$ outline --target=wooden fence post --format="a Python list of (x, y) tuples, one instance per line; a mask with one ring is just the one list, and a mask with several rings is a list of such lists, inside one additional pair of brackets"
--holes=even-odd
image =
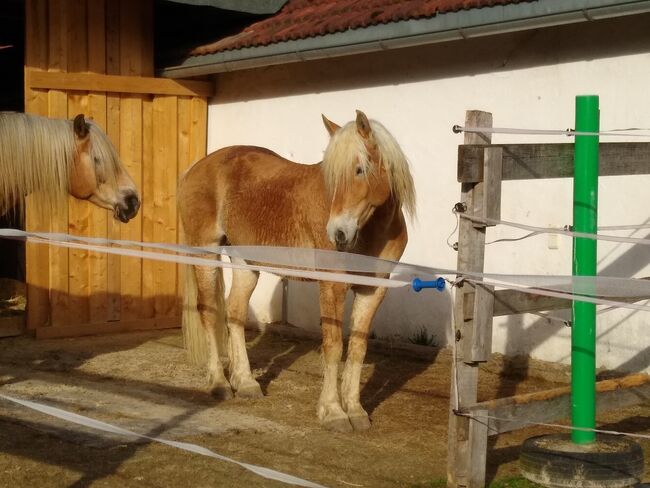
[[(456, 353), (452, 366), (449, 427), (448, 468), (448, 487), (480, 488), (484, 486), (487, 437), (486, 423), (455, 414), (455, 410), (477, 403), (478, 362), (487, 361), (491, 352), (491, 329), (494, 300), (491, 290), (483, 286), (474, 287), (467, 283), (462, 283), (456, 287), (454, 310)], [(493, 217), (500, 207), (499, 201), (493, 201), (495, 185), (499, 187), (495, 197), (500, 198), (500, 181), (501, 153), (487, 147), (484, 162), (484, 171), (489, 173), (490, 187), (483, 182), (463, 183), (461, 187), (461, 203), (465, 204), (468, 214)], [(457, 270), (482, 272), (484, 265), (485, 225), (460, 218), (459, 229)], [(492, 127), (492, 114), (480, 111), (467, 111), (465, 127)], [(465, 132), (463, 144), (491, 144), (491, 138), (489, 134)], [(466, 318), (464, 312), (467, 308), (471, 299), (473, 314)]]

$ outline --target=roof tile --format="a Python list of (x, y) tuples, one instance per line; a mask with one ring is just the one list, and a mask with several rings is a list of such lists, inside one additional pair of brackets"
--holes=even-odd
[(348, 30), (401, 21), (434, 17), (438, 14), (478, 8), (517, 3), (529, 0), (309, 0), (289, 0), (277, 14), (252, 24), (236, 34), (196, 48), (190, 54), (195, 55), (203, 55), (251, 47), (264, 46), (285, 41), (303, 39), (331, 34)]

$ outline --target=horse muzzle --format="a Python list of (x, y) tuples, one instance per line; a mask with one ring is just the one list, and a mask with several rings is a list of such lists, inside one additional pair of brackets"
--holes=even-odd
[(330, 221), (328, 225), (328, 236), (330, 240), (336, 247), (337, 251), (348, 251), (352, 249), (356, 242), (358, 229), (355, 223), (349, 221), (347, 222), (334, 222)]
[(128, 192), (120, 202), (114, 206), (114, 217), (124, 223), (129, 222), (132, 218), (136, 216), (141, 205), (139, 197), (136, 192)]

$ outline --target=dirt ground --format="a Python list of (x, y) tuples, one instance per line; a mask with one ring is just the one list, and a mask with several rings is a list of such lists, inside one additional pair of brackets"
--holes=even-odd
[[(239, 461), (260, 465), (332, 487), (430, 487), (446, 477), (447, 424), (448, 420), (450, 352), (423, 346), (402, 350), (375, 342), (369, 353), (363, 375), (362, 400), (373, 421), (371, 431), (348, 434), (334, 433), (320, 429), (315, 412), (321, 382), (318, 342), (288, 334), (289, 329), (269, 327), (267, 333), (250, 332), (250, 359), (266, 396), (258, 400), (233, 399), (219, 404), (203, 392), (205, 372), (186, 363), (180, 330), (70, 339), (36, 341), (27, 337), (0, 339), (0, 394), (36, 401), (111, 423), (142, 434), (197, 444)], [(0, 487), (143, 487), (288, 486), (259, 477), (236, 465), (156, 443), (150, 443), (88, 429), (0, 400)], [(552, 373), (554, 369), (513, 362), (506, 368), (523, 374), (512, 378), (499, 375), (505, 363), (495, 359), (480, 373), (480, 400), (555, 387), (559, 383), (533, 377), (532, 372)], [(523, 438), (551, 431), (538, 427), (490, 438), (488, 458), (488, 479), (499, 480), (518, 475), (516, 459)], [(605, 427), (625, 431), (650, 433), (650, 405), (618, 411), (601, 420)], [(550, 377), (562, 379), (562, 370)]]

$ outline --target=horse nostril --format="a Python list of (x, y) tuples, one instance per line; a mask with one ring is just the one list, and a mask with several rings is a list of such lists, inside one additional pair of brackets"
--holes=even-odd
[(345, 233), (341, 230), (337, 230), (335, 236), (335, 240), (337, 244), (342, 244), (346, 242), (346, 238)]
[(139, 198), (135, 195), (129, 195), (131, 196), (127, 197), (126, 202), (128, 209), (130, 213), (135, 213), (138, 211), (140, 204)]

